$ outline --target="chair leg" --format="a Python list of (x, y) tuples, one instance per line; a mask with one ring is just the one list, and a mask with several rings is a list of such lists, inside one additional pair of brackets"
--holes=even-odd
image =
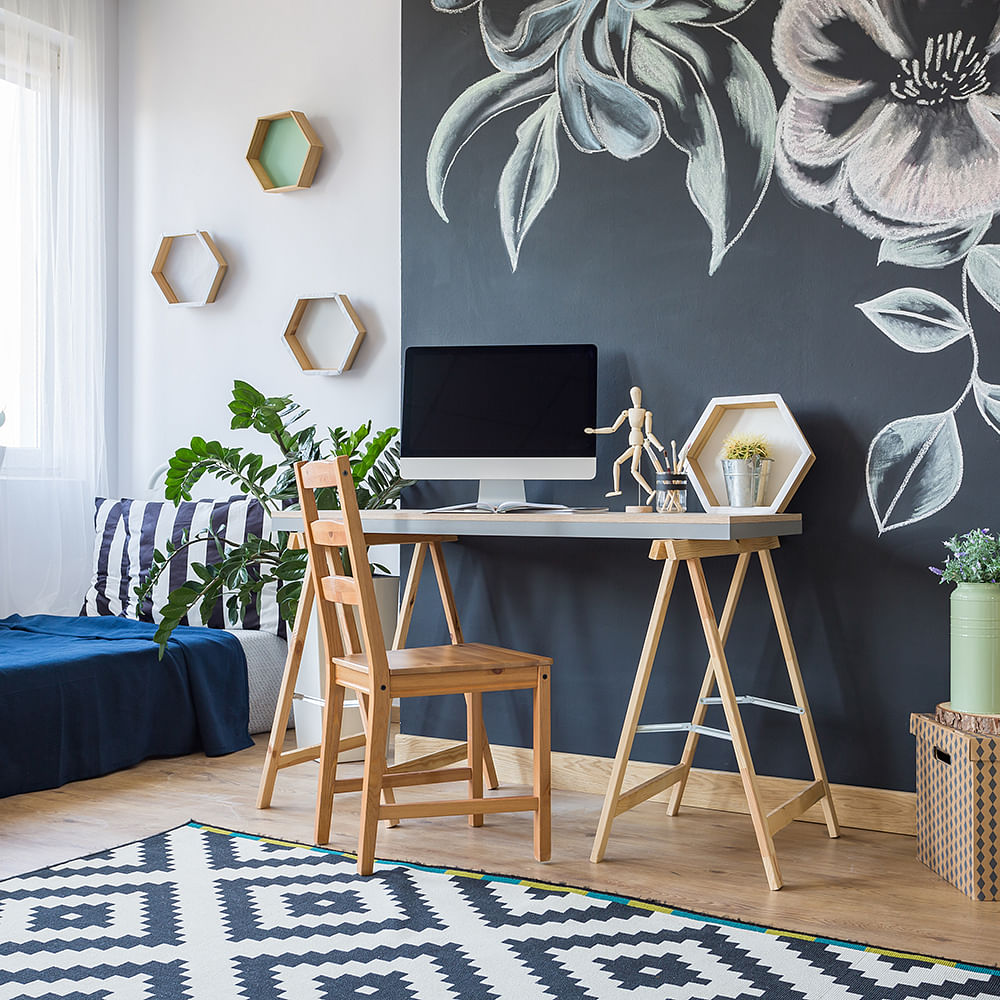
[[(471, 774), (468, 786), (470, 799), (478, 799), (483, 797), (483, 748), (482, 693), (466, 694), (467, 714), (467, 759)], [(468, 815), (469, 826), (478, 827), (483, 825), (483, 813)]]
[(536, 860), (541, 862), (548, 861), (551, 856), (551, 797), (550, 720), (550, 668), (541, 668), (533, 700), (533, 722), (534, 768), (533, 794), (537, 799), (537, 806), (534, 817), (534, 855)]
[(329, 843), (332, 818), (333, 802), (343, 715), (344, 688), (332, 682), (332, 678), (328, 674), (327, 681), (327, 691), (323, 713), (323, 730), (321, 738), (319, 778), (314, 833), (315, 844)]
[[(358, 698), (362, 727), (365, 733), (367, 740), (368, 736), (368, 709), (369, 695), (358, 692)], [(394, 790), (383, 786), (382, 797), (386, 804), (395, 804), (395, 797)], [(392, 818), (385, 821), (387, 827), (392, 828), (400, 825), (400, 820), (396, 818)]]
[(362, 792), (361, 817), (357, 866), (359, 874), (366, 876), (373, 872), (383, 781), (386, 767), (386, 751), (391, 707), (391, 701), (388, 692), (373, 692), (369, 699), (368, 710), (369, 714), (367, 731), (368, 741), (365, 759)]

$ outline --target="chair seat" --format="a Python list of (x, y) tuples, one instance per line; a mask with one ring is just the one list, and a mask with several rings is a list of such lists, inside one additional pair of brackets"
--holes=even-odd
[[(552, 663), (551, 658), (480, 643), (465, 643), (455, 645), (424, 647), (387, 651), (390, 675), (404, 676), (481, 671), (486, 672), (498, 669), (550, 667)], [(356, 671), (368, 673), (367, 655), (359, 653), (333, 658), (334, 664)]]

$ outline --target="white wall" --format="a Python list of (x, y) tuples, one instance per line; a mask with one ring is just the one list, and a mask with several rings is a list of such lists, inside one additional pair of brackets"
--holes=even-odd
[[(399, 0), (285, 0), (277, 5), (259, 0), (120, 0), (120, 171), (119, 450), (115, 488), (124, 496), (142, 492), (151, 471), (194, 434), (255, 445), (255, 433), (230, 431), (227, 404), (233, 378), (245, 379), (272, 396), (290, 393), (311, 408), (317, 423), (355, 425), (370, 417), (377, 428), (398, 423), (399, 367), (399, 103), (400, 75)], [(297, 296), (347, 292), (369, 330), (352, 370), (337, 378), (302, 374), (281, 337)], [(326, 145), (316, 178), (309, 190), (266, 195), (244, 159), (257, 116), (289, 109), (304, 111)], [(197, 227), (210, 231), (231, 266), (216, 303), (200, 308), (168, 307), (148, 271), (161, 234), (190, 232)]]

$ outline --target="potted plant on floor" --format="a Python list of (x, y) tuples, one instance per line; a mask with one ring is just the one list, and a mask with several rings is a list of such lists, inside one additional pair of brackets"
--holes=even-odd
[(974, 714), (1000, 714), (1000, 540), (988, 528), (979, 528), (943, 542), (950, 553), (943, 568), (929, 567), (939, 578), (941, 583), (956, 583), (951, 596), (950, 680), (951, 710)]
[[(303, 420), (310, 412), (287, 396), (267, 397), (246, 382), (236, 380), (229, 405), (232, 429), (253, 429), (277, 445), (281, 459), (268, 465), (261, 454), (195, 436), (170, 459), (165, 482), (165, 497), (176, 504), (192, 498), (192, 489), (206, 475), (233, 485), (242, 493), (257, 499), (269, 515), (298, 502), (293, 466), (299, 461), (328, 459), (342, 454), (350, 457), (359, 505), (363, 510), (394, 507), (402, 489), (413, 482), (400, 478), (395, 427), (372, 433), (370, 420), (350, 433), (341, 427), (327, 429), (326, 435)], [(287, 532), (266, 538), (250, 535), (241, 543), (232, 542), (208, 528), (154, 553), (151, 569), (135, 592), (140, 603), (152, 592), (154, 585), (176, 556), (195, 542), (211, 540), (217, 559), (209, 563), (190, 563), (188, 580), (172, 590), (159, 612), (163, 616), (155, 636), (163, 651), (173, 630), (195, 605), (200, 605), (203, 620), (207, 625), (213, 606), (224, 596), (229, 621), (235, 623), (242, 608), (259, 605), (261, 591), (269, 584), (276, 584), (280, 616), (288, 624), (293, 623), (306, 566), (305, 549), (289, 549)], [(319, 504), (328, 509), (340, 507), (335, 491), (316, 491)], [(374, 572), (388, 573), (383, 566), (372, 565)]]

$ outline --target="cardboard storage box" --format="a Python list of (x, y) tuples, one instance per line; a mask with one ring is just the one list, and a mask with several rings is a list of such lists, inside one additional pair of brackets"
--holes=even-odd
[(976, 735), (940, 724), (931, 715), (911, 714), (910, 731), (916, 738), (916, 770), (918, 859), (974, 900), (1000, 900), (1000, 852), (998, 848), (998, 795), (1000, 791), (1000, 737)]

